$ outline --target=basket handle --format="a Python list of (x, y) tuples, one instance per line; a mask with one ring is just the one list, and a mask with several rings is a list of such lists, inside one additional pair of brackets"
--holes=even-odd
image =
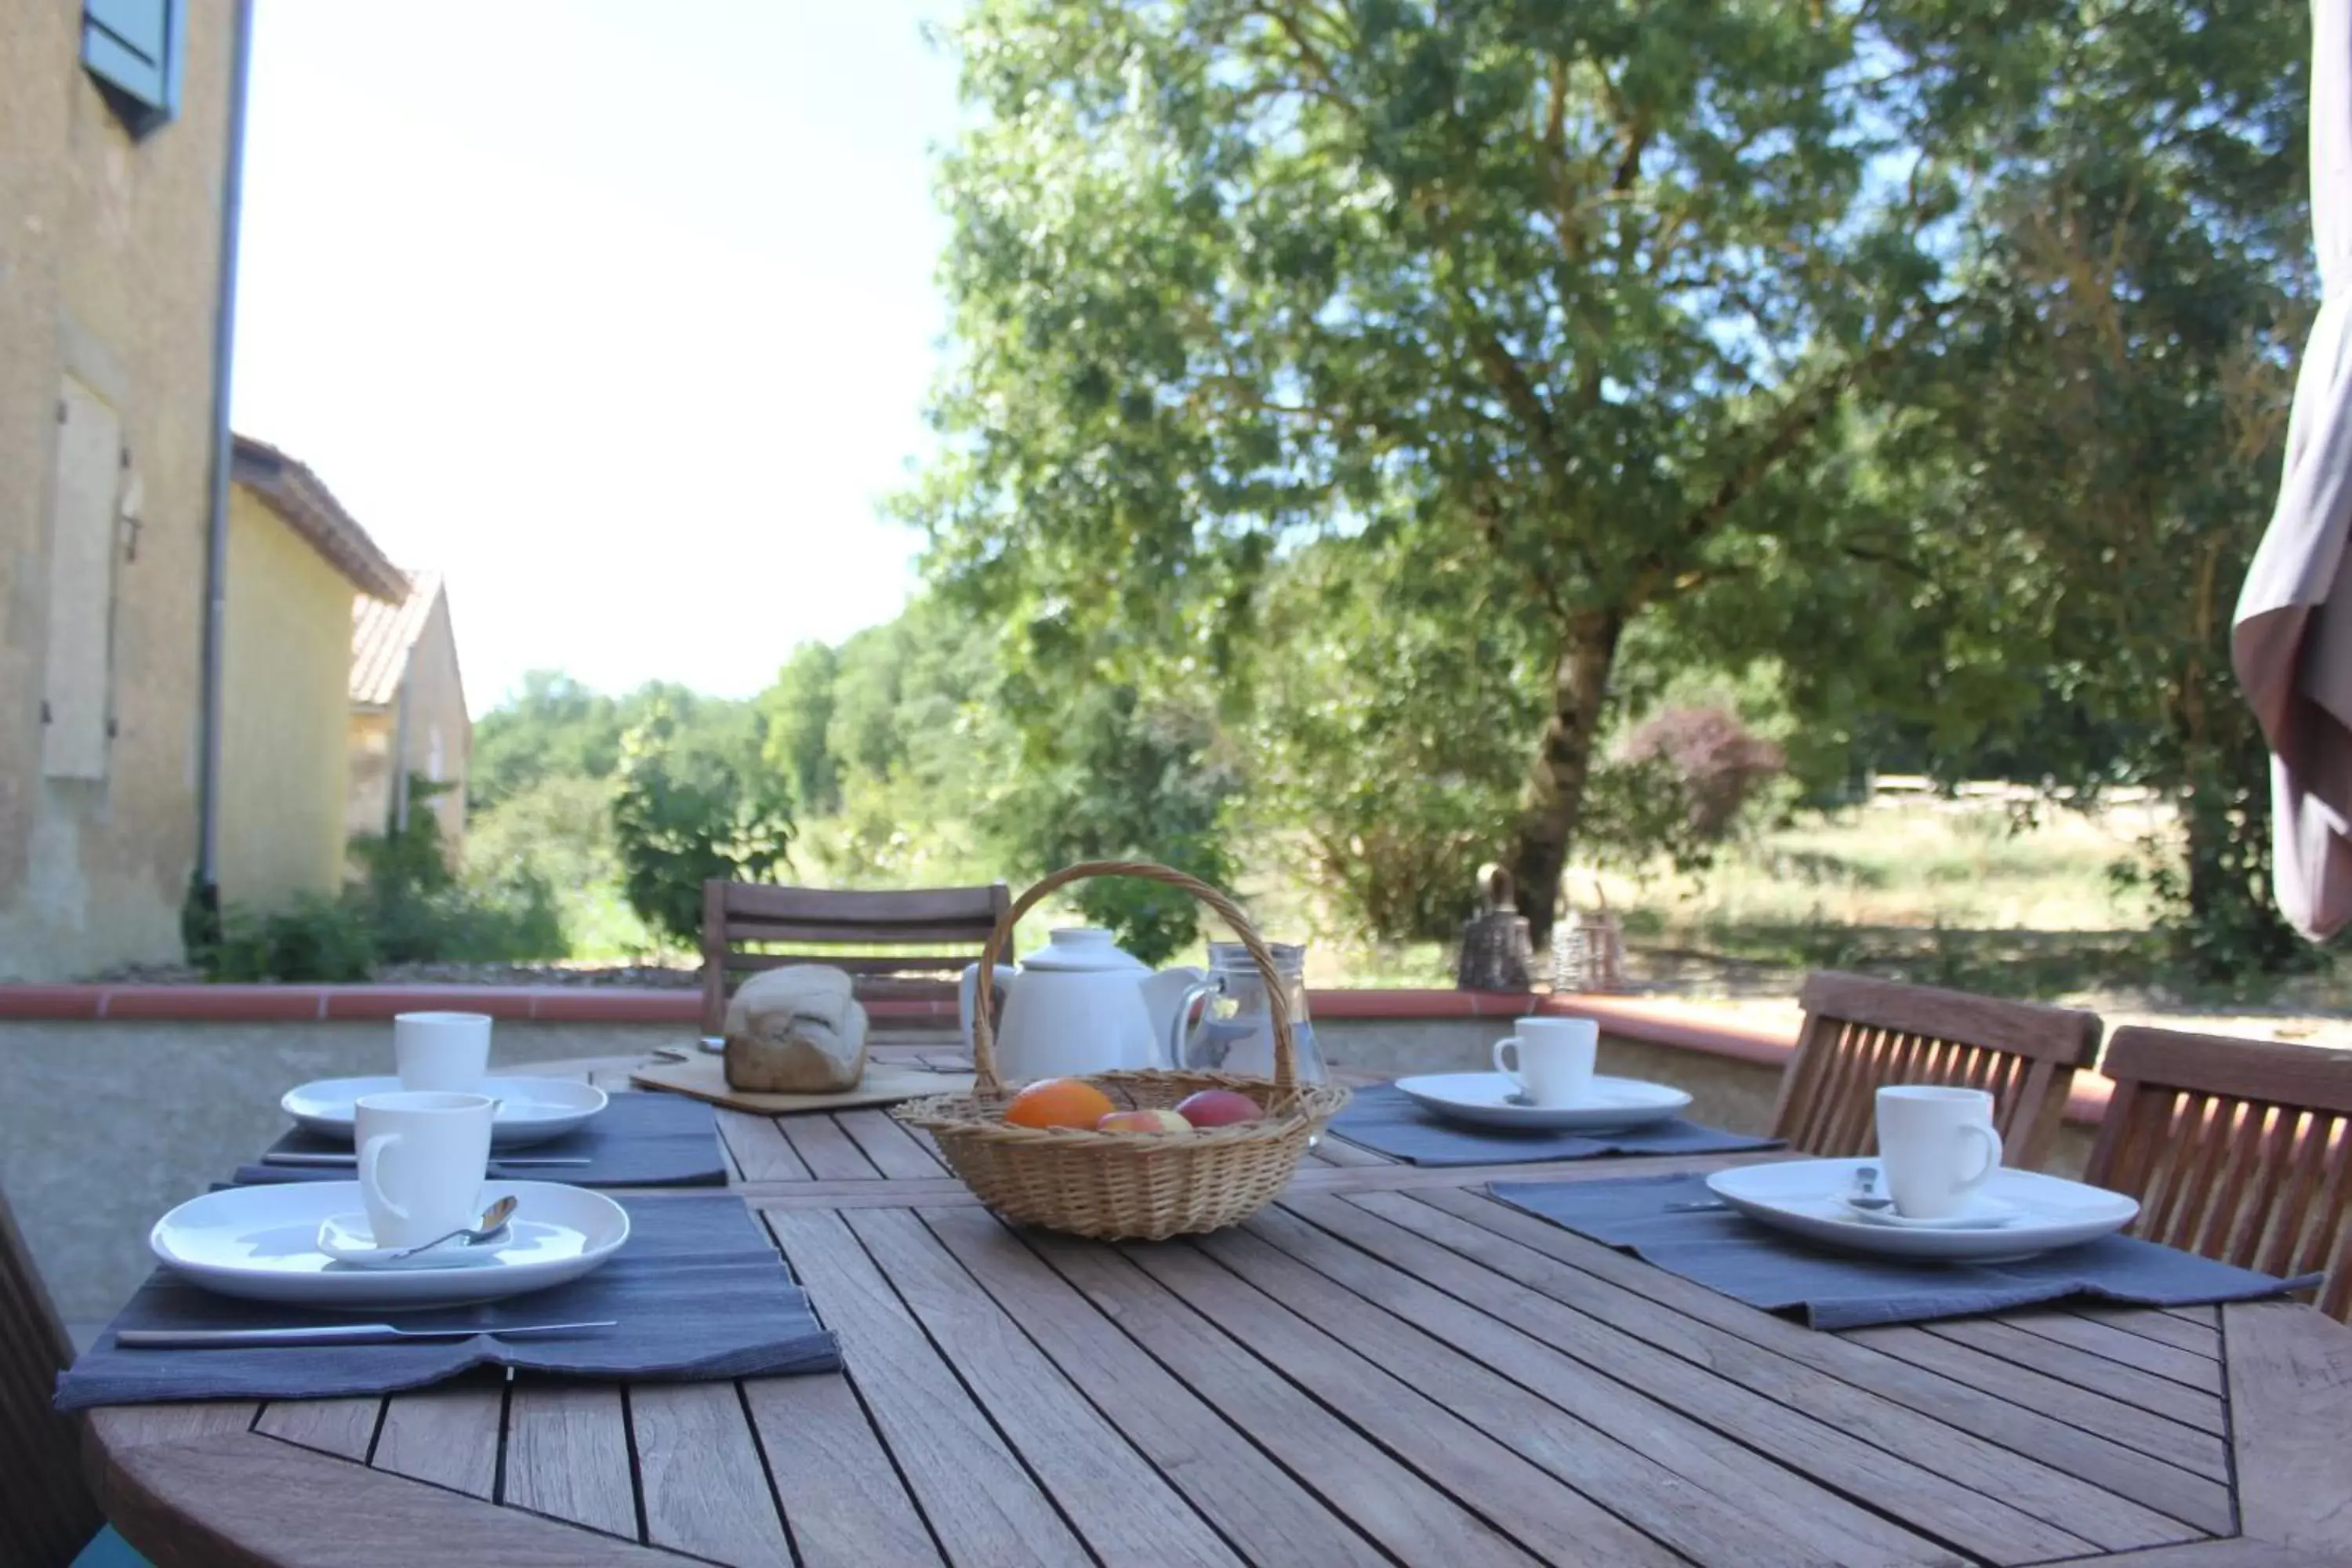
[(995, 968), (1009, 946), (1016, 921), (1046, 896), (1076, 881), (1108, 876), (1128, 876), (1176, 887), (1208, 906), (1224, 920), (1249, 954), (1264, 981), (1274, 1038), (1274, 1083), (1286, 1091), (1297, 1088), (1292, 1027), (1283, 983), (1270, 951), (1243, 910), (1226, 895), (1197, 879), (1152, 861), (1118, 860), (1079, 862), (1046, 876), (1013, 902), (992, 929), (977, 965), (972, 1040), (976, 1095), (985, 1097), (1001, 1093), (994, 1056), (993, 998)]

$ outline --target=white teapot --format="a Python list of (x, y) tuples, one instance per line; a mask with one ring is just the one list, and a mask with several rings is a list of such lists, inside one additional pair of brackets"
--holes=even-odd
[[(997, 1072), (1008, 1083), (1021, 1083), (1051, 1077), (1168, 1067), (1166, 1041), (1192, 988), (1203, 983), (1202, 971), (1186, 966), (1154, 972), (1115, 945), (1108, 929), (1064, 928), (1050, 931), (1048, 944), (1016, 969), (998, 964), (992, 981), (1006, 997), (993, 1040)], [(962, 973), (960, 1000), (962, 1036), (968, 1050), (971, 1045), (979, 965), (974, 963)]]

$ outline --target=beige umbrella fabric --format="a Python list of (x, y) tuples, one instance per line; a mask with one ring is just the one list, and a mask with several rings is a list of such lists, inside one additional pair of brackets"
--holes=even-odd
[(2352, 552), (2346, 548), (2352, 531), (2352, 0), (2313, 0), (2314, 42), (2311, 96), (2311, 205), (2324, 300), (2304, 356), (2290, 418), (2284, 471), (2277, 509), (2249, 571), (2236, 610), (2232, 651), (2235, 668), (2273, 752), (2274, 882), (2280, 910), (2305, 936), (2322, 941), (2352, 921)]

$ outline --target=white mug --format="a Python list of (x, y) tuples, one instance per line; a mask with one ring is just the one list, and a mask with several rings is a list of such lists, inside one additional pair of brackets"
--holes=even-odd
[(361, 1097), (356, 1102), (357, 1175), (373, 1241), (380, 1247), (416, 1247), (476, 1223), (489, 1151), (495, 1101), (478, 1094), (399, 1091)]
[(1535, 1106), (1558, 1108), (1579, 1105), (1590, 1099), (1597, 1050), (1598, 1025), (1590, 1019), (1528, 1017), (1517, 1020), (1516, 1036), (1496, 1042), (1491, 1054), (1496, 1071), (1516, 1079), (1526, 1100)]
[(1991, 1123), (1995, 1102), (1989, 1092), (1972, 1089), (1915, 1085), (1880, 1088), (1875, 1094), (1875, 1114), (1879, 1157), (1897, 1214), (1913, 1218), (1945, 1218), (1960, 1211), (1965, 1198), (2001, 1166), (2002, 1142)]
[(448, 1012), (420, 1012), (396, 1015), (394, 1021), (394, 1052), (402, 1089), (409, 1091), (438, 1091), (470, 1094), (479, 1092), (487, 1071), (493, 1020), (487, 1015)]

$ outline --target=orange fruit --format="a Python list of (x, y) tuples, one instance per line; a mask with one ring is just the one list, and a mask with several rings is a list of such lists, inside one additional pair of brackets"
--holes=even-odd
[(1098, 1120), (1117, 1108), (1100, 1089), (1080, 1079), (1061, 1078), (1040, 1080), (1021, 1089), (1007, 1105), (1003, 1119), (1010, 1124), (1032, 1128), (1094, 1128)]

